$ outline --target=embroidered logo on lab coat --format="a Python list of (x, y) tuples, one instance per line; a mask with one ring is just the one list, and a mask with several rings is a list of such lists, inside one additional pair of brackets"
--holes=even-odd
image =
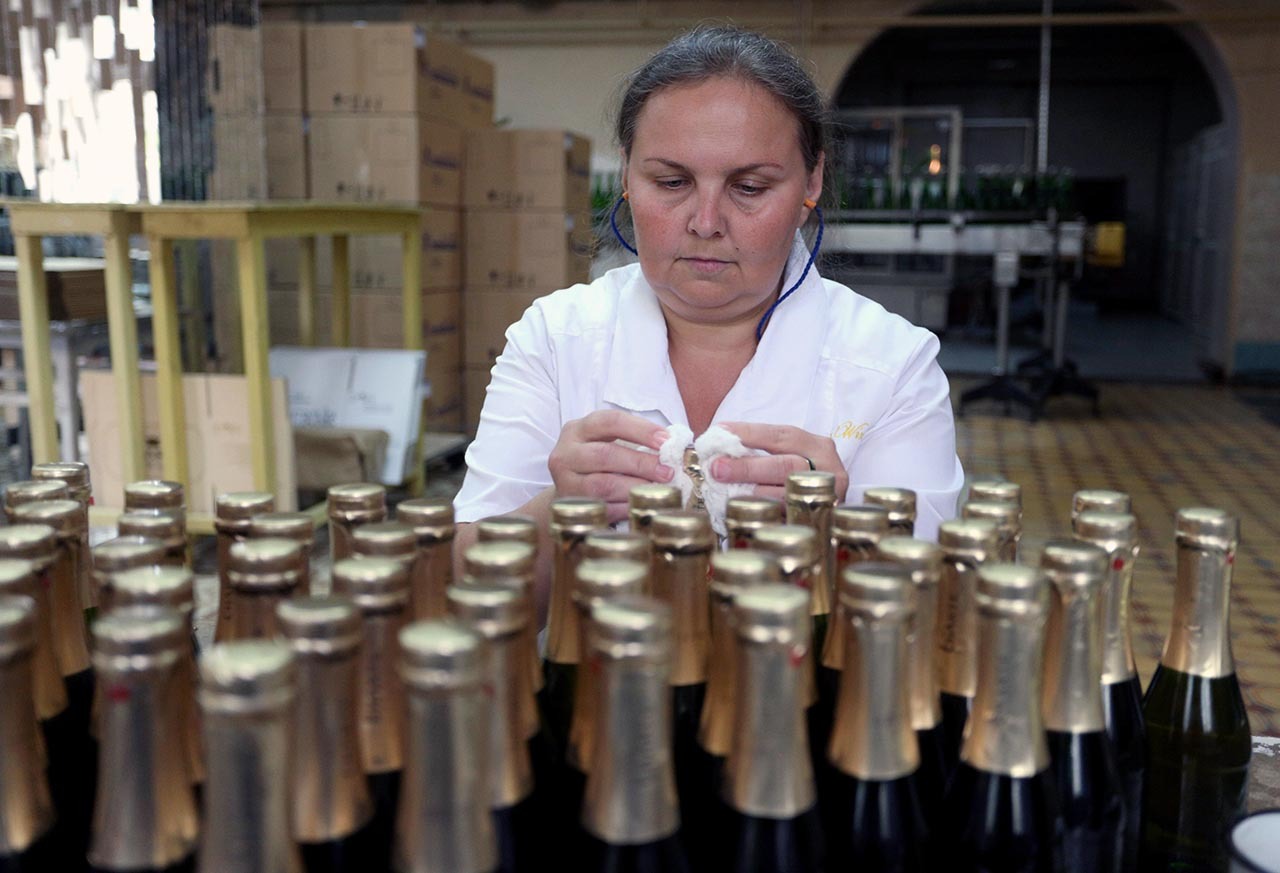
[(856, 424), (849, 420), (845, 420), (836, 426), (832, 433), (832, 439), (849, 439), (862, 440), (870, 428), (870, 422), (865, 422)]

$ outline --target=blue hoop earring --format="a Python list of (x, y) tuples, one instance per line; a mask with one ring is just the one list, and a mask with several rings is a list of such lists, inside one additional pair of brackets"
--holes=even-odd
[(622, 235), (617, 222), (617, 214), (622, 205), (627, 199), (627, 195), (625, 192), (616, 202), (610, 214), (610, 223), (614, 236), (624, 248), (634, 255), (638, 256), (638, 252)]

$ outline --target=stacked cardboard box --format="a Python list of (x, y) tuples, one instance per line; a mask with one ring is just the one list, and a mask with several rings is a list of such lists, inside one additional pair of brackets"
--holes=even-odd
[(466, 171), (463, 187), (464, 219), (464, 299), (466, 331), (463, 346), (468, 428), (474, 430), (493, 363), (504, 347), (506, 327), (518, 320), (535, 298), (588, 280), (593, 236), (590, 215), (590, 141), (578, 135), (561, 130), (472, 130), (466, 139)]

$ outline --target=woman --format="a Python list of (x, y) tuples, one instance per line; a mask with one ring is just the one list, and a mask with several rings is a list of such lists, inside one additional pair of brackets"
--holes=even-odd
[[(781, 497), (788, 473), (812, 468), (833, 472), (841, 499), (855, 503), (868, 485), (912, 487), (918, 494), (917, 535), (933, 539), (940, 521), (952, 517), (964, 474), (956, 454), (948, 382), (936, 363), (937, 338), (816, 272), (799, 231), (812, 221), (823, 186), (823, 98), (796, 58), (766, 37), (732, 28), (699, 28), (674, 40), (632, 75), (617, 117), (623, 181), (639, 262), (538, 300), (508, 332), (506, 348), (494, 366), (476, 439), (467, 453), (468, 473), (455, 504), (458, 521), (457, 555), (475, 538), (467, 524), (493, 514), (520, 513), (535, 517), (545, 532), (551, 500), (567, 495), (605, 499), (611, 522), (625, 518), (628, 492), (634, 485), (673, 479), (654, 454), (619, 444), (623, 441), (657, 450), (669, 424), (685, 424), (696, 434), (721, 423), (761, 456), (717, 459), (712, 473), (719, 481), (753, 483), (757, 494)], [(547, 571), (538, 574), (545, 603)]]

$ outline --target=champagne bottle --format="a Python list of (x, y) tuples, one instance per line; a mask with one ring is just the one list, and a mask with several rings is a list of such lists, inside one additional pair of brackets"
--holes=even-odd
[(888, 487), (872, 487), (864, 490), (863, 499), (866, 504), (882, 506), (888, 509), (890, 536), (913, 537), (917, 511), (917, 495), (915, 491), (906, 488)]
[(516, 542), (523, 543), (536, 551), (538, 547), (538, 529), (535, 520), (527, 516), (516, 514), (493, 516), (482, 519), (476, 523), (477, 542)]
[(417, 552), (411, 572), (411, 616), (413, 620), (443, 617), (447, 611), (443, 593), (453, 581), (452, 551), (455, 532), (455, 522), (452, 502), (442, 498), (417, 498), (401, 502), (396, 509), (397, 522), (409, 527), (415, 535)]
[(919, 766), (919, 749), (911, 722), (908, 629), (912, 618), (914, 591), (910, 571), (896, 564), (872, 562), (852, 566), (841, 576), (841, 621), (846, 623), (845, 667), (842, 672), (837, 717), (827, 752), (838, 783), (827, 833), (833, 834), (833, 869), (862, 869), (901, 873), (931, 870), (930, 838), (916, 779)]
[(1125, 821), (1124, 795), (1112, 745), (1106, 732), (1101, 682), (1102, 664), (1102, 586), (1108, 563), (1106, 553), (1092, 545), (1066, 540), (1053, 540), (1045, 545), (1040, 563), (1052, 586), (1045, 642), (1045, 671), (1042, 706), (1059, 809), (1063, 818), (1063, 857), (1067, 869), (1119, 873)]
[(1073, 502), (1071, 518), (1074, 527), (1080, 514), (1087, 512), (1099, 512), (1121, 514), (1132, 514), (1131, 497), (1126, 493), (1112, 490), (1100, 489), (1084, 489), (1076, 492), (1073, 496)]
[(1020, 512), (1022, 507), (1022, 497), (1020, 485), (1000, 478), (982, 478), (971, 481), (965, 502), (986, 502), (1009, 503), (1017, 506)]
[(1176, 525), (1177, 556), (1172, 625), (1159, 663), (1143, 699), (1148, 759), (1141, 869), (1145, 871), (1186, 870), (1225, 871), (1227, 864), (1226, 832), (1245, 811), (1251, 740), (1248, 719), (1235, 671), (1230, 635), (1229, 607), (1231, 575), (1239, 539), (1239, 519), (1218, 509), (1189, 508), (1178, 511)]
[[(74, 572), (68, 568), (69, 552), (59, 543), (59, 533), (49, 524), (26, 524), (21, 522), (0, 528), (0, 558), (30, 560), (36, 575), (39, 626), (48, 626), (41, 636), (51, 655), (61, 692), (60, 696), (48, 678), (47, 654), (35, 662), (40, 666), (37, 705), (42, 705), (41, 732), (47, 756), (49, 787), (56, 812), (54, 830), (50, 838), (58, 857), (59, 869), (78, 870), (85, 867), (97, 765), (97, 748), (88, 730), (93, 692), (93, 676), (87, 660), (88, 651), (83, 620), (75, 599)], [(43, 501), (17, 506), (18, 512), (50, 504), (65, 504), (70, 501)]]
[(819, 654), (823, 652), (835, 586), (835, 551), (831, 534), (831, 518), (838, 501), (835, 491), (835, 474), (822, 471), (789, 474), (786, 485), (786, 524), (808, 526), (815, 532), (817, 549), (814, 583), (811, 591), (814, 622), (813, 651)]
[[(592, 613), (600, 605), (620, 597), (641, 595), (649, 585), (649, 563), (615, 558), (587, 558), (579, 563), (577, 571), (577, 585), (574, 595), (575, 607), (578, 611), (579, 651), (586, 652)], [(599, 706), (596, 691), (596, 674), (590, 670), (582, 670), (576, 685), (572, 720), (566, 758), (568, 764), (584, 777), (592, 759), (595, 734), (595, 722)], [(581, 795), (571, 796), (570, 809), (580, 809)]]
[(747, 549), (753, 547), (754, 535), (761, 527), (785, 524), (786, 505), (781, 501), (764, 497), (744, 496), (729, 499), (726, 504), (725, 524), (729, 549)]
[(539, 847), (545, 833), (539, 802), (534, 797), (533, 773), (526, 738), (525, 721), (536, 706), (520, 644), (528, 624), (527, 603), (520, 592), (506, 587), (451, 586), (447, 593), (449, 612), (461, 623), (478, 634), (485, 642), (483, 682), (491, 691), (492, 714), (487, 723), (488, 767), (490, 773), (488, 803), (492, 815), (501, 873), (520, 873), (537, 869), (540, 859)]
[(577, 612), (572, 603), (577, 565), (581, 559), (583, 543), (587, 534), (607, 526), (606, 508), (603, 501), (583, 498), (561, 498), (552, 502), (550, 529), (553, 551), (553, 565), (546, 639), (546, 658), (544, 668), (544, 685), (539, 702), (557, 758), (563, 758), (568, 741), (575, 681), (579, 662)]
[(169, 566), (144, 566), (116, 573), (113, 586), (113, 607), (138, 606), (164, 607), (177, 612), (184, 629), (185, 642), (174, 670), (171, 691), (177, 701), (174, 706), (181, 720), (174, 730), (183, 749), (187, 774), (191, 782), (198, 785), (204, 781), (205, 769), (199, 710), (196, 700), (197, 673), (195, 640), (192, 632), (194, 608), (194, 580), (191, 571), (185, 568)]
[[(152, 516), (158, 513), (177, 518), (176, 526), (163, 528), (167, 536), (160, 536), (140, 530), (117, 530), (120, 535), (136, 534), (165, 540), (173, 550), (170, 556), (171, 560), (178, 561), (178, 540), (182, 541), (180, 565), (190, 565), (190, 559), (186, 541), (187, 512), (184, 486), (178, 482), (162, 480), (144, 480), (127, 484), (124, 489), (124, 512), (117, 522), (118, 528), (126, 516), (134, 512), (142, 512)], [(175, 536), (174, 529), (181, 532)]]
[(908, 537), (895, 536), (882, 539), (878, 546), (878, 559), (896, 564), (909, 572), (914, 592), (915, 611), (908, 621), (907, 636), (911, 723), (916, 735), (920, 759), (916, 782), (929, 832), (936, 834), (941, 826), (941, 806), (949, 775), (944, 745), (941, 710), (934, 659), (934, 643), (936, 636), (938, 588), (942, 571), (942, 550), (933, 543)]
[(228, 640), (253, 639), (272, 639), (277, 636), (276, 605), (293, 596), (304, 574), (309, 558), (297, 541), (278, 538), (245, 539), (233, 544), (229, 550), (227, 575), (232, 603)]
[(498, 858), (493, 822), (489, 808), (491, 779), (486, 729), (496, 718), (485, 690), (484, 646), (478, 635), (456, 623), (430, 619), (408, 625), (399, 633), (400, 669), (409, 695), (405, 791), (395, 831), (395, 869), (400, 873), (488, 873), (497, 869)]
[(182, 723), (181, 701), (174, 691), (175, 672), (189, 638), (179, 613), (166, 607), (117, 605), (94, 624), (94, 665), (103, 703), (100, 717), (101, 751), (89, 859), (92, 869), (100, 871), (156, 871), (185, 868), (196, 846), (199, 826), (195, 799), (180, 743), (172, 742)]
[(979, 568), (988, 560), (994, 560), (998, 534), (995, 524), (989, 520), (946, 520), (939, 527), (939, 544), (943, 552), (943, 566), (938, 589), (938, 606), (934, 656), (938, 679), (948, 779), (959, 758), (962, 738), (976, 689), (978, 676), (977, 641), (977, 613), (975, 602)]
[(353, 555), (352, 532), (361, 525), (386, 521), (387, 516), (386, 499), (386, 489), (381, 485), (365, 483), (331, 486), (327, 493), (327, 506), (330, 542), (330, 560), (335, 563)]
[(824, 848), (805, 725), (801, 651), (810, 645), (811, 625), (808, 594), (792, 586), (767, 584), (752, 586), (738, 593), (733, 608), (736, 640), (735, 721), (725, 772), (723, 796), (728, 808), (727, 869), (739, 873), (816, 873), (824, 868)]
[(78, 582), (81, 570), (89, 562), (89, 553), (83, 548), (85, 515), (80, 504), (75, 499), (27, 503), (15, 510), (14, 519), (17, 524), (44, 524), (54, 529), (57, 539), (56, 557), (49, 571), (51, 575), (49, 579), (55, 647), (61, 669), (73, 698), (77, 692), (86, 715), (92, 684), (89, 666), (90, 659)]
[[(35, 561), (22, 558), (0, 557), (0, 596), (29, 597), (32, 602), (34, 624), (30, 668), (36, 717), (41, 723), (66, 711), (68, 703), (66, 689), (52, 648), (52, 629), (48, 593), (40, 583), (41, 566)], [(4, 700), (19, 700), (14, 697), (0, 697)], [(52, 535), (44, 529), (49, 538), (52, 546)], [(37, 751), (46, 752), (41, 744)], [(11, 622), (18, 620), (10, 615)]]
[(246, 537), (252, 539), (276, 538), (290, 540), (298, 543), (302, 550), (303, 558), (299, 567), (301, 574), (295, 590), (295, 596), (308, 596), (312, 594), (312, 580), (311, 559), (315, 546), (315, 519), (306, 512), (270, 512), (255, 516), (251, 519)]
[[(845, 569), (875, 559), (878, 543), (889, 533), (889, 518), (887, 509), (879, 506), (838, 506), (832, 514), (832, 538), (835, 546), (834, 579), (842, 579)], [(840, 681), (839, 674), (843, 666), (844, 634), (848, 624), (839, 617), (839, 603), (838, 598), (831, 603), (836, 620), (829, 629), (818, 670), (819, 682), (819, 706), (826, 706), (828, 713), (826, 724), (830, 724), (829, 713), (834, 713), (834, 701)]]
[(656, 483), (634, 486), (628, 493), (628, 516), (630, 532), (636, 535), (648, 538), (650, 525), (654, 516), (659, 513), (682, 509), (683, 504), (680, 490), (674, 486)]
[[(35, 705), (31, 705), (35, 691), (33, 664), (38, 632), (38, 606), (31, 597), (0, 592), (0, 698), (6, 702), (0, 709), (0, 871), (7, 873), (31, 873), (56, 869), (57, 856), (50, 838), (54, 817), (54, 809), (43, 771)], [(0, 560), (0, 577), (11, 576), (25, 563), (25, 576), (30, 579), (34, 573), (28, 562)]]
[(115, 607), (114, 582), (116, 574), (135, 568), (161, 565), (165, 560), (167, 549), (164, 542), (154, 538), (130, 534), (112, 538), (93, 547), (91, 551), (93, 559), (93, 581), (97, 596), (100, 610), (105, 613)]
[(70, 491), (66, 483), (59, 480), (23, 480), (7, 484), (4, 493), (4, 508), (6, 519), (10, 525), (14, 523), (13, 512), (17, 507), (27, 503), (49, 500), (63, 500), (70, 499)]
[(202, 873), (302, 873), (301, 856), (290, 834), (291, 739), (290, 712), (295, 696), (295, 662), (289, 647), (280, 641), (238, 640), (216, 645), (201, 658), (199, 700), (202, 712), (209, 771), (205, 791), (204, 826), (199, 845), (197, 869)]
[[(530, 684), (535, 694), (542, 690), (544, 678), (538, 647), (536, 618), (537, 610), (535, 587), (535, 546), (517, 540), (481, 540), (469, 548), (464, 556), (464, 575), (478, 585), (497, 584), (520, 589), (525, 599), (529, 619), (524, 632), (524, 650), (527, 670), (530, 674)], [(530, 739), (541, 730), (536, 710), (527, 728)]]
[(585, 873), (691, 873), (680, 837), (680, 823), (672, 762), (672, 697), (669, 689), (672, 645), (670, 607), (651, 598), (629, 597), (601, 605), (594, 613), (589, 640), (591, 663), (599, 665), (597, 698), (600, 705), (581, 821), (584, 833), (581, 860), (574, 868)]
[[(187, 566), (189, 562), (187, 551), (186, 526), (185, 517), (166, 510), (156, 509), (136, 509), (123, 512), (117, 519), (117, 529), (120, 537), (135, 536), (160, 542), (165, 548), (157, 563), (177, 567)], [(95, 572), (97, 568), (97, 546), (92, 550)]]
[(291, 649), (296, 666), (296, 690), (290, 751), (292, 758), (290, 802), (291, 835), (299, 845), (306, 873), (362, 873), (375, 852), (367, 828), (374, 812), (361, 758), (357, 714), (359, 650), (363, 638), (360, 613), (350, 600), (339, 597), (303, 597), (281, 602), (277, 607), (277, 625)]
[[(1141, 703), (1142, 689), (1135, 662), (1128, 619), (1128, 612), (1134, 565), (1138, 552), (1135, 518), (1130, 514), (1085, 510), (1074, 517), (1074, 534), (1077, 539), (1097, 546), (1108, 553), (1109, 565), (1103, 589), (1103, 618), (1102, 691), (1106, 729), (1114, 750), (1125, 796), (1125, 829), (1122, 870), (1136, 870), (1141, 842), (1144, 787), (1146, 768), (1146, 736)], [(1126, 501), (1109, 504), (1118, 507), (1128, 504), (1126, 494)]]
[(83, 610), (90, 610), (97, 606), (91, 584), (90, 571), (92, 565), (88, 558), (90, 545), (88, 532), (89, 528), (88, 518), (89, 506), (93, 503), (90, 472), (86, 463), (78, 461), (35, 464), (31, 469), (32, 480), (51, 480), (64, 482), (68, 487), (68, 497), (80, 506), (81, 518), (78, 524), (79, 553), (83, 558), (77, 567), (76, 584), (77, 598)]
[(609, 559), (633, 561), (648, 565), (651, 560), (650, 537), (628, 532), (607, 530), (601, 530), (589, 534), (583, 542), (583, 559)]
[(965, 519), (985, 519), (993, 521), (997, 528), (997, 547), (992, 559), (1003, 562), (1018, 563), (1022, 530), (1021, 510), (1018, 505), (1007, 502), (985, 501), (975, 501), (971, 500), (963, 506), (961, 516)]
[[(752, 548), (772, 557), (776, 564), (781, 582), (810, 591), (811, 614), (816, 626), (819, 619), (825, 624), (826, 615), (829, 611), (825, 594), (821, 594), (822, 604), (816, 608), (827, 610), (821, 615), (812, 615), (816, 600), (815, 592), (825, 592), (824, 586), (816, 584), (819, 555), (819, 540), (813, 529), (807, 526), (785, 524), (763, 527), (755, 532)], [(806, 707), (812, 707), (817, 700), (815, 659), (812, 644), (804, 653), (806, 664), (803, 681), (802, 698)], [(825, 737), (820, 745), (825, 746)]]
[(998, 870), (1013, 873), (1068, 873), (1062, 861), (1062, 827), (1056, 803), (1040, 703), (1045, 620), (1048, 604), (1048, 582), (1038, 569), (995, 562), (982, 567), (976, 593), (978, 674), (972, 713), (966, 726), (960, 763), (952, 778), (945, 800), (943, 841), (948, 870), (963, 873)]
[(673, 644), (670, 678), (672, 688), (673, 758), (684, 840), (689, 860), (700, 870), (709, 859), (704, 857), (707, 815), (713, 804), (712, 774), (707, 771), (708, 761), (701, 753), (697, 738), (705, 699), (710, 642), (710, 606), (708, 580), (711, 554), (717, 543), (707, 515), (699, 510), (674, 510), (656, 515), (651, 522), (650, 534), (653, 547), (651, 586), (654, 598), (671, 607)]
[(219, 579), (218, 614), (215, 629), (214, 641), (230, 640), (233, 602), (227, 575), (229, 552), (232, 544), (245, 539), (251, 526), (251, 519), (257, 515), (274, 511), (274, 495), (263, 492), (232, 492), (218, 495), (215, 507), (216, 556)]
[(405, 696), (400, 674), (396, 668), (398, 632), (408, 623), (409, 585), (408, 569), (402, 561), (377, 557), (340, 559), (332, 568), (333, 593), (350, 598), (361, 613), (363, 637), (359, 655), (358, 713), (362, 762), (369, 779), (374, 802), (374, 818), (369, 827), (370, 842), (375, 848), (368, 865), (378, 871), (387, 869), (400, 796), (401, 772), (404, 762)]

